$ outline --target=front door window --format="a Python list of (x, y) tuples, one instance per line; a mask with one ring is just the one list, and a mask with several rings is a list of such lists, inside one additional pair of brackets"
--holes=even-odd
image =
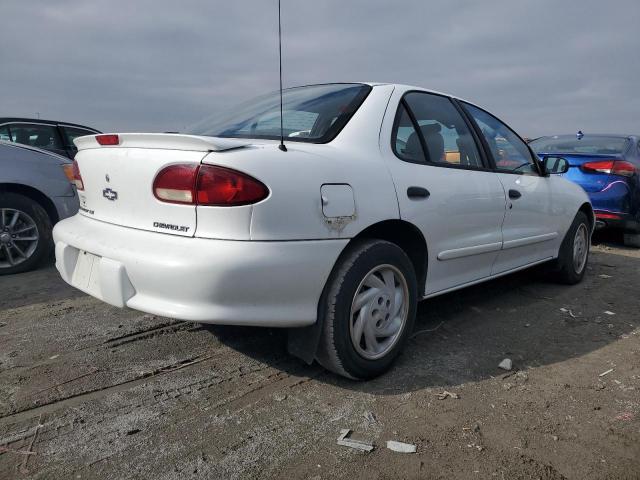
[(465, 104), (465, 107), (473, 118), (480, 130), (485, 140), (494, 159), (497, 170), (508, 173), (529, 174), (538, 174), (538, 170), (534, 159), (527, 145), (508, 127), (503, 123), (488, 113), (470, 104)]

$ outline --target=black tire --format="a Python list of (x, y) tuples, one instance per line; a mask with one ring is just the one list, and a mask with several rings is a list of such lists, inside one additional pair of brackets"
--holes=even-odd
[[(49, 216), (41, 205), (30, 198), (20, 194), (12, 193), (0, 194), (0, 209), (10, 209), (22, 212), (32, 219), (35, 224), (38, 235), (38, 240), (34, 250), (30, 254), (27, 259), (12, 266), (1, 266), (9, 263), (6, 248), (0, 245), (0, 275), (5, 275), (23, 272), (31, 270), (35, 268), (51, 253), (53, 245), (52, 234), (52, 225)], [(4, 227), (0, 224), (0, 236), (4, 231)]]
[[(403, 250), (393, 243), (379, 240), (366, 240), (349, 247), (336, 265), (325, 287), (319, 306), (319, 313), (323, 325), (316, 360), (327, 369), (345, 377), (353, 379), (369, 379), (380, 375), (389, 369), (395, 359), (402, 350), (413, 329), (416, 314), (417, 284), (415, 272), (411, 262)], [(382, 357), (374, 359), (368, 359), (359, 354), (351, 340), (351, 305), (357, 290), (370, 272), (378, 266), (391, 265), (406, 281), (408, 297), (406, 304), (407, 317), (399, 332)]]
[(625, 232), (623, 238), (624, 245), (628, 247), (639, 248), (640, 248), (640, 233), (636, 232)]
[[(591, 227), (587, 217), (583, 212), (579, 211), (573, 221), (571, 226), (567, 232), (559, 250), (559, 254), (557, 259), (553, 263), (551, 272), (553, 280), (563, 284), (568, 284), (570, 285), (579, 283), (583, 278), (587, 269), (589, 254), (589, 248), (591, 244)], [(582, 268), (578, 270), (574, 262), (574, 240), (579, 229), (586, 228), (587, 236), (587, 241), (586, 256)]]

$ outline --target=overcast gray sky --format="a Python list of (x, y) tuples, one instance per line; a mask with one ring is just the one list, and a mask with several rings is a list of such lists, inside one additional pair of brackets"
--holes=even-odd
[[(595, 1), (515, 0), (378, 1), (374, 0), (283, 0), (283, 62), (285, 86), (335, 81), (374, 81), (407, 83), (455, 94), (484, 106), (526, 136), (577, 131), (640, 133), (640, 2), (636, 0)], [(85, 0), (2, 0), (0, 15), (0, 115), (36, 116), (86, 124), (105, 131), (158, 131), (177, 130), (237, 102), (277, 88), (277, 0), (170, 0), (89, 1)]]

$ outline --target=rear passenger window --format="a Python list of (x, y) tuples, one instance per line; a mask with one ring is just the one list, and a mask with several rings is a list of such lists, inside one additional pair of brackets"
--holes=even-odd
[(11, 138), (9, 129), (7, 125), (3, 126), (0, 126), (0, 141), (4, 141), (9, 142), (11, 141)]
[(11, 134), (13, 142), (32, 146), (44, 149), (62, 149), (56, 127), (42, 124), (11, 124)]
[(75, 148), (73, 141), (74, 139), (82, 136), (91, 135), (95, 135), (95, 132), (90, 131), (83, 129), (71, 127), (66, 127), (66, 125), (63, 129), (64, 133), (65, 141), (67, 148)]
[(438, 95), (418, 92), (411, 92), (404, 96), (397, 114), (392, 140), (395, 153), (402, 159), (415, 162), (450, 166), (483, 167), (482, 161), (473, 138), (464, 120), (449, 98)]

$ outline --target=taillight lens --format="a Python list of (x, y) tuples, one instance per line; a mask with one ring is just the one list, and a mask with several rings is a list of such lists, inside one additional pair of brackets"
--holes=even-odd
[(195, 187), (198, 165), (188, 164), (177, 164), (168, 166), (161, 170), (157, 175), (154, 181), (153, 187), (153, 191), (156, 198), (162, 201), (170, 203), (189, 204), (195, 203), (196, 198)]
[(199, 168), (197, 187), (197, 202), (199, 205), (222, 206), (236, 206), (256, 203), (267, 197), (269, 192), (266, 186), (259, 181), (252, 177), (243, 173), (230, 169), (215, 166), (203, 165)]
[(596, 211), (595, 215), (597, 219), (607, 219), (612, 220), (621, 219), (620, 215), (612, 213)]
[(257, 203), (268, 196), (269, 190), (264, 184), (249, 175), (227, 168), (207, 165), (175, 164), (166, 167), (159, 172), (153, 183), (153, 190), (155, 197), (163, 202), (209, 206), (237, 206)]
[(581, 166), (582, 170), (588, 173), (598, 172), (599, 173), (613, 174), (631, 177), (636, 173), (636, 167), (631, 163), (626, 161), (616, 160), (604, 160), (600, 161), (587, 162)]
[(116, 134), (100, 134), (95, 137), (97, 141), (100, 145), (106, 146), (110, 146), (119, 145), (119, 136)]
[(618, 175), (626, 176), (629, 177), (633, 176), (636, 172), (636, 167), (632, 163), (625, 161), (615, 161), (613, 166), (612, 173)]
[(74, 183), (77, 189), (82, 191), (84, 190), (84, 186), (82, 178), (80, 172), (78, 164), (76, 160), (74, 160), (72, 166), (73, 183)]
[(604, 160), (602, 161), (597, 161), (587, 162), (582, 165), (581, 169), (587, 172), (592, 172), (605, 173), (610, 174), (613, 167), (614, 160)]
[(70, 183), (75, 184), (74, 166), (73, 163), (68, 163), (66, 164), (62, 164), (61, 166), (65, 175), (69, 181)]

